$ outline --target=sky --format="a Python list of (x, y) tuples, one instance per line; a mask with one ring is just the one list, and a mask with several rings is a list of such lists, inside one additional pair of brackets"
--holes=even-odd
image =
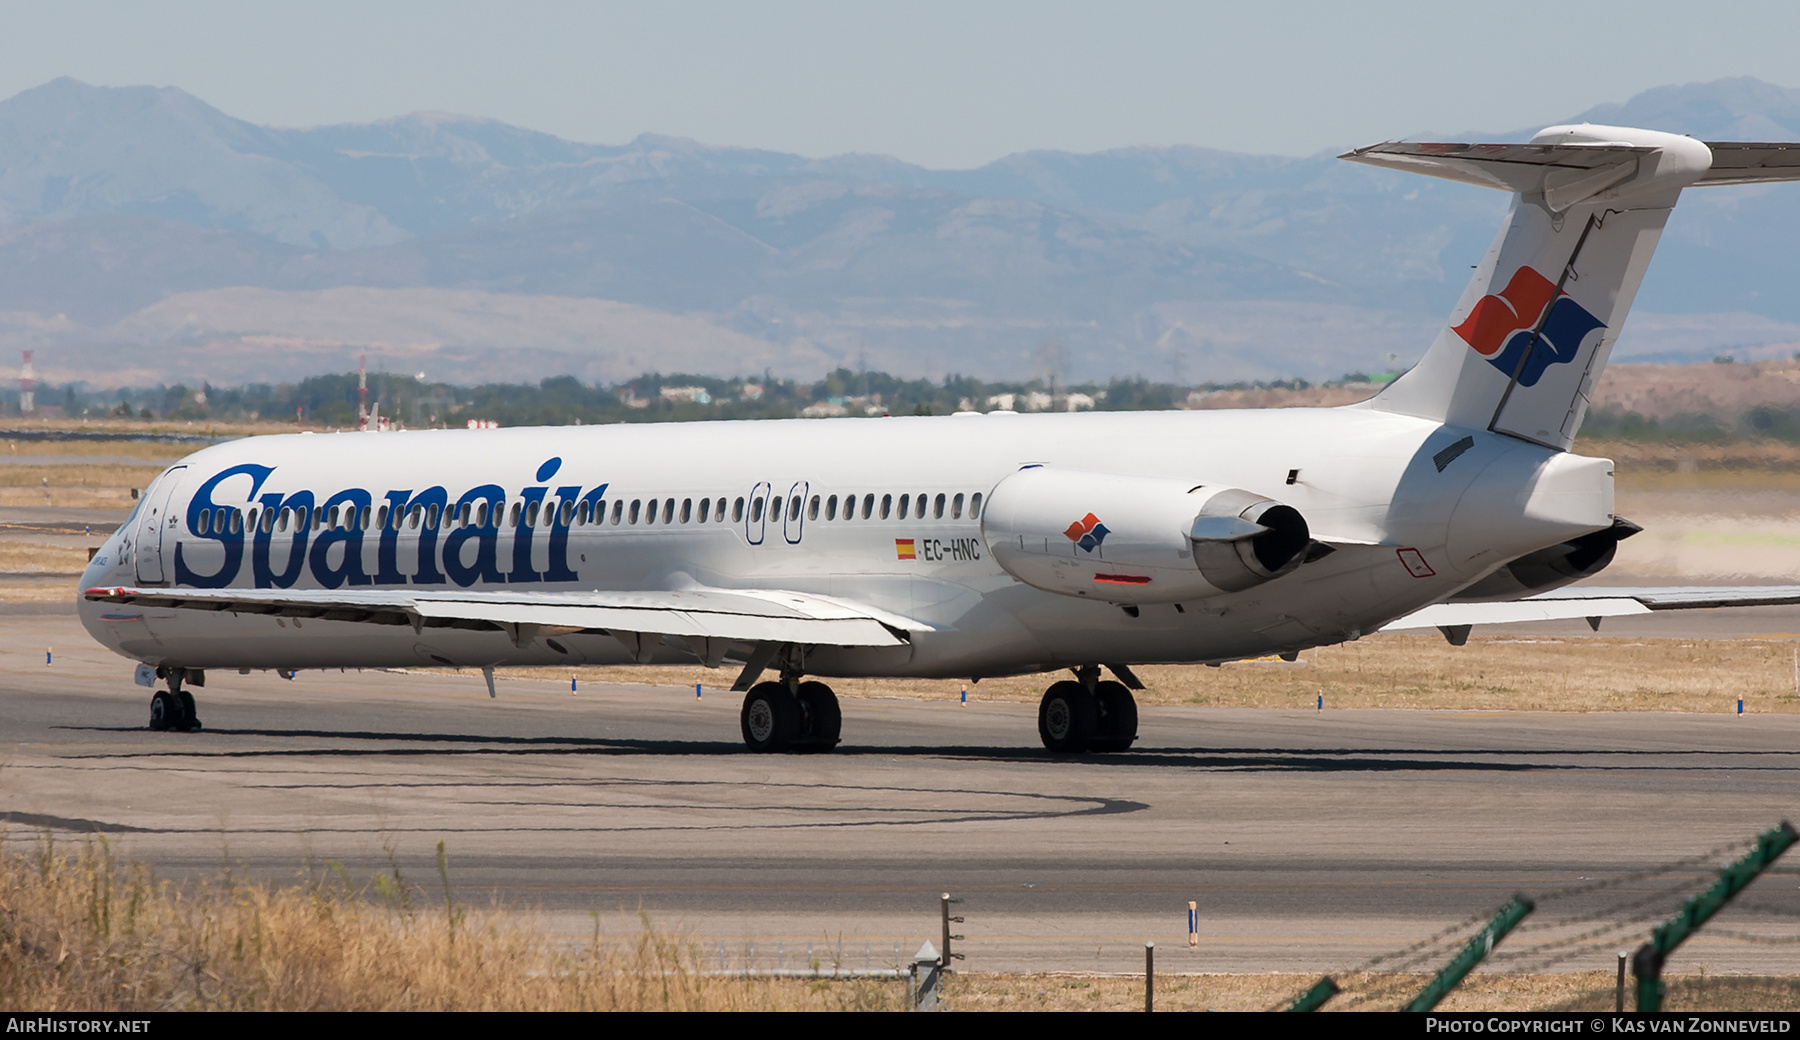
[(1544, 2), (1233, 3), (791, 2), (342, 2), (0, 3), (0, 98), (65, 75), (98, 85), (178, 86), (233, 116), (266, 125), (298, 126), (371, 121), (418, 110), (485, 116), (580, 141), (618, 144), (646, 131), (816, 156), (855, 152), (887, 154), (937, 169), (970, 168), (1014, 152), (1041, 149), (1087, 152), (1122, 146), (1188, 144), (1253, 153), (1305, 155), (1430, 131), (1509, 130), (1546, 124), (1650, 87), (1747, 75), (1800, 87), (1800, 3)]

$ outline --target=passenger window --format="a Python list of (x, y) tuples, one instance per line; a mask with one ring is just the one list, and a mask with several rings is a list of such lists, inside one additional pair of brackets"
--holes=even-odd
[(275, 516), (275, 510), (262, 510), (260, 520), (260, 528), (263, 533), (272, 533)]
[(441, 513), (438, 505), (434, 504), (427, 510), (426, 521), (426, 527), (431, 530), (438, 530)]
[(197, 515), (194, 525), (195, 534), (204, 535), (209, 533), (210, 528), (211, 514), (211, 510), (203, 510)]
[(287, 508), (282, 508), (279, 513), (276, 520), (276, 529), (285, 533), (289, 526), (291, 517), (291, 510)]
[(745, 501), (744, 497), (738, 497), (735, 501), (733, 507), (732, 519), (734, 523), (742, 521), (743, 517)]
[(539, 503), (534, 501), (525, 504), (523, 512), (524, 520), (524, 526), (529, 527), (535, 527), (539, 518)]
[(969, 515), (970, 519), (979, 519), (983, 497), (981, 493), (975, 493), (972, 497), (970, 502)]
[(663, 512), (663, 523), (668, 524), (673, 521), (675, 505), (675, 500), (671, 498), (665, 501)]
[(827, 521), (836, 519), (836, 514), (838, 502), (838, 495), (833, 495), (828, 498), (826, 505), (826, 517)]
[(726, 499), (722, 497), (716, 500), (715, 511), (715, 522), (724, 522), (726, 515)]
[(936, 495), (934, 502), (934, 519), (942, 519), (945, 513), (946, 501), (946, 496), (943, 492)]
[(820, 496), (816, 495), (811, 496), (807, 517), (810, 520), (816, 520), (819, 514), (821, 502)]
[(629, 518), (630, 525), (636, 525), (639, 521), (641, 505), (641, 500), (633, 500), (630, 505)]
[(952, 519), (960, 519), (962, 515), (964, 504), (964, 495), (961, 493), (957, 493), (952, 500)]
[(802, 500), (800, 496), (796, 495), (791, 498), (789, 503), (787, 520), (791, 521), (798, 520), (800, 516), (802, 505)]
[(416, 530), (420, 525), (424, 511), (422, 506), (415, 505), (409, 510), (408, 519), (408, 526)]
[(660, 502), (656, 500), (648, 500), (646, 505), (645, 520), (646, 525), (653, 525), (657, 523)]
[(370, 527), (372, 512), (371, 507), (367, 506), (360, 507), (359, 519), (360, 519), (359, 527), (366, 532)]
[[(900, 496), (898, 508), (898, 519), (905, 520), (908, 516), (909, 504), (910, 496), (904, 494)], [(921, 516), (923, 511), (921, 509)]]
[[(623, 500), (615, 500), (613, 508), (612, 521), (612, 525), (619, 525), (624, 505)], [(635, 507), (632, 514), (635, 522)]]
[(684, 499), (682, 503), (680, 517), (681, 523), (686, 524), (690, 523), (692, 519), (692, 499)]
[(884, 520), (888, 519), (891, 513), (892, 501), (892, 494), (884, 494), (881, 501), (880, 514), (880, 518)]
[(750, 522), (753, 524), (762, 522), (764, 500), (762, 497), (757, 497), (751, 501), (751, 511)]
[(577, 505), (571, 501), (564, 501), (560, 509), (561, 515), (561, 525), (565, 527), (569, 526), (574, 514)]
[(708, 498), (702, 498), (700, 504), (698, 518), (698, 522), (702, 524), (708, 522), (710, 512), (711, 500)]
[(874, 497), (872, 493), (864, 496), (861, 513), (861, 518), (866, 520), (871, 518), (873, 511)]

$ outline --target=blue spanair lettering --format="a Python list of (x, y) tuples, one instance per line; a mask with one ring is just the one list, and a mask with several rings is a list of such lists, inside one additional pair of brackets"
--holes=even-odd
[(533, 533), (535, 528), (532, 522), (548, 491), (548, 487), (528, 487), (523, 490), (519, 524), (514, 530), (512, 568), (507, 580), (512, 583), (536, 583), (543, 581), (543, 576), (531, 567)]
[[(458, 513), (467, 504), (472, 510), (476, 504), (484, 502), (488, 505), (487, 523), (456, 528), (445, 539), (443, 566), (451, 580), (460, 586), (467, 587), (478, 582), (505, 583), (505, 576), (497, 569), (497, 538), (506, 499), (506, 492), (497, 485), (488, 484), (473, 488), (460, 497), (455, 508)], [(465, 561), (465, 549), (471, 541), (476, 545), (473, 563)]]
[[(570, 567), (567, 559), (570, 528), (575, 513), (581, 509), (583, 504), (596, 502), (605, 492), (607, 485), (603, 484), (583, 496), (579, 485), (562, 486), (556, 489), (559, 505), (551, 530), (547, 566), (544, 577), (547, 582), (570, 582), (578, 580), (579, 574)], [(560, 503), (571, 503), (574, 507), (566, 510)]]
[(398, 539), (401, 520), (412, 491), (408, 489), (386, 491), (387, 512), (379, 534), (377, 554), (377, 571), (373, 582), (382, 585), (407, 584), (407, 576), (398, 571), (397, 560)]
[(252, 556), (253, 580), (256, 588), (291, 588), (304, 570), (307, 558), (306, 553), (310, 530), (310, 519), (314, 498), (310, 491), (300, 491), (284, 498), (279, 492), (262, 496), (260, 504), (265, 513), (278, 513), (284, 509), (293, 510), (293, 539), (284, 570), (278, 573), (272, 570), (270, 558), (273, 530), (265, 531), (265, 524), (259, 523), (254, 538)]
[[(409, 501), (409, 511), (413, 508), (422, 508), (418, 538), (417, 569), (411, 581), (416, 584), (444, 584), (446, 579), (437, 562), (437, 544), (440, 527), (445, 522), (448, 511), (448, 493), (442, 486), (434, 486), (419, 493)], [(439, 525), (431, 524), (431, 511), (434, 506), (439, 510)]]
[(234, 476), (249, 475), (253, 482), (244, 501), (250, 502), (274, 468), (255, 464), (242, 464), (225, 469), (211, 477), (200, 486), (190, 500), (186, 516), (187, 529), (190, 535), (221, 543), (225, 556), (219, 570), (212, 574), (200, 574), (186, 566), (181, 542), (177, 541), (174, 558), (175, 584), (198, 588), (224, 588), (236, 578), (242, 562), (244, 533), (241, 527), (233, 531), (234, 525), (226, 524), (224, 530), (213, 530), (210, 525), (206, 534), (197, 533), (202, 512), (217, 508), (211, 497), (215, 488), (222, 482)]
[[(329, 498), (321, 508), (327, 517), (328, 525), (314, 541), (310, 554), (311, 572), (322, 588), (336, 589), (345, 585), (364, 586), (372, 584), (373, 579), (365, 573), (363, 562), (363, 532), (359, 521), (361, 511), (371, 507), (371, 495), (367, 490), (353, 488), (340, 491)], [(329, 521), (333, 507), (348, 506), (347, 516), (338, 525), (330, 526)], [(331, 549), (342, 546), (341, 559), (335, 567), (330, 561)]]

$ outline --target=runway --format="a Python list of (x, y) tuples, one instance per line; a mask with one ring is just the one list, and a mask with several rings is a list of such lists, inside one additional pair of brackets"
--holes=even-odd
[[(1144, 941), (1157, 942), (1159, 970), (1336, 972), (1497, 906), (1512, 894), (1575, 887), (1745, 839), (1795, 813), (1800, 767), (1800, 716), (1143, 709), (1140, 744), (1127, 754), (1056, 759), (1039, 747), (1031, 705), (891, 699), (846, 700), (843, 748), (831, 755), (757, 756), (742, 750), (737, 698), (724, 691), (663, 688), (507, 680), (491, 701), (479, 677), (378, 673), (214, 675), (198, 694), (204, 733), (153, 733), (144, 728), (149, 692), (130, 683), (131, 666), (92, 645), (69, 614), (12, 610), (0, 654), (0, 806), (10, 817), (9, 842), (104, 833), (115, 849), (154, 864), (160, 877), (188, 881), (234, 870), (280, 882), (338, 861), (361, 883), (393, 861), (428, 901), (436, 890), (435, 844), (445, 841), (458, 900), (534, 913), (569, 936), (635, 931), (640, 912), (731, 960), (797, 967), (812, 955), (880, 966), (937, 934), (938, 892), (962, 898), (965, 969), (1139, 971)], [(1701, 935), (1670, 968), (1800, 972), (1800, 947)], [(1800, 858), (1751, 890), (1769, 909), (1732, 927), (1772, 936), (1800, 933)], [(1614, 946), (1557, 965), (1559, 969), (1611, 968)], [(1200, 904), (1201, 943), (1186, 946), (1187, 901)], [(1659, 916), (1654, 877), (1632, 883)]]

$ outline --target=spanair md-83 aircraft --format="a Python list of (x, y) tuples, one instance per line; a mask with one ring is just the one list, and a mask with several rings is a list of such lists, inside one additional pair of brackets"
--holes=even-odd
[(152, 728), (198, 729), (192, 689), (218, 670), (449, 666), (492, 672), (508, 666), (695, 662), (735, 668), (744, 742), (755, 751), (828, 750), (840, 741), (840, 705), (823, 678), (856, 676), (964, 678), (1069, 670), (1048, 688), (1038, 712), (1041, 739), (1052, 751), (1121, 751), (1137, 738), (1134, 664), (1228, 661), (1353, 640), (1386, 627), (1438, 627), (1458, 643), (1473, 624), (1559, 617), (1600, 617), (1666, 607), (1800, 601), (1800, 589), (1561, 590), (1604, 567), (1635, 526), (1613, 514), (1613, 462), (1568, 451), (1671, 209), (1689, 186), (1800, 179), (1800, 145), (1714, 144), (1647, 130), (1578, 125), (1548, 128), (1526, 144), (1381, 144), (1342, 158), (1510, 190), (1514, 204), (1451, 317), (1419, 364), (1366, 403), (1331, 409), (905, 417), (254, 437), (201, 450), (162, 474), (83, 574), (80, 617), (97, 641), (139, 664), (138, 682), (153, 687)]

